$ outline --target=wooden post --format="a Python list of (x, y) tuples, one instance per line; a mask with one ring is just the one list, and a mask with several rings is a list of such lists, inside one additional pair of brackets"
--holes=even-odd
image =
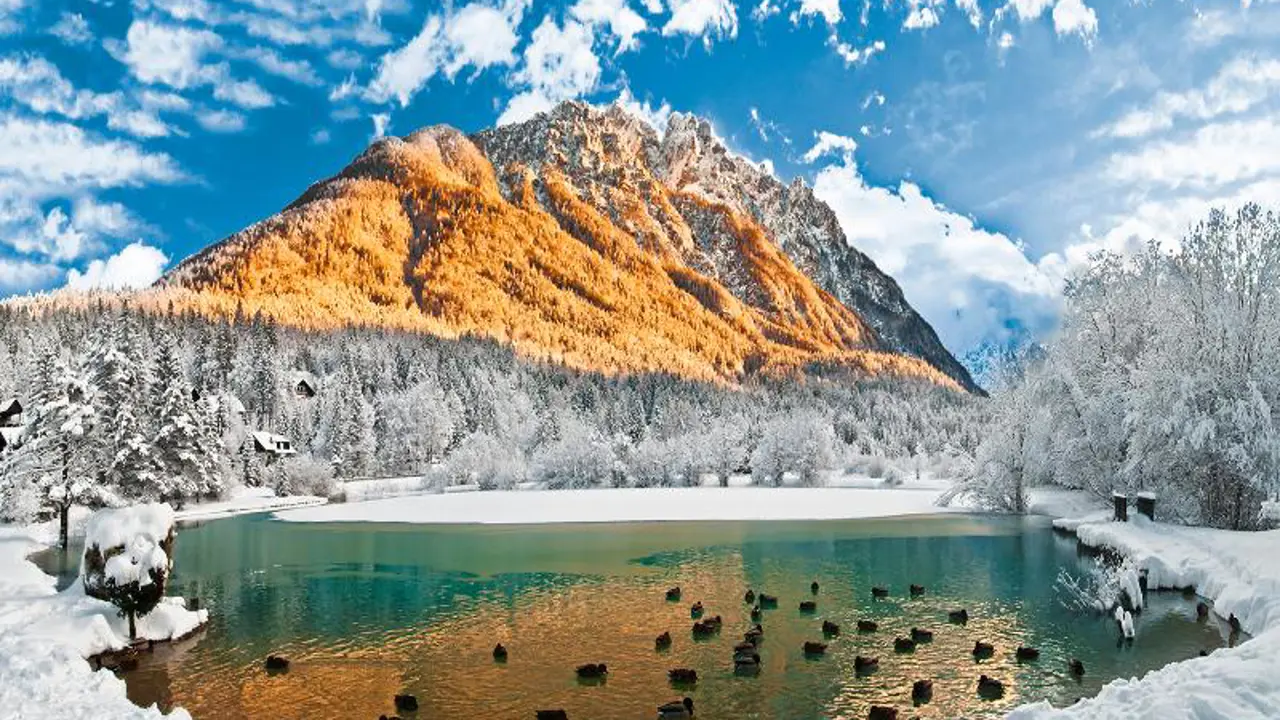
[(1145, 516), (1150, 520), (1154, 520), (1154, 511), (1156, 500), (1156, 494), (1149, 492), (1141, 492), (1136, 497), (1136, 509), (1138, 513)]
[(1113, 493), (1114, 515), (1114, 520), (1118, 522), (1128, 522), (1128, 499), (1126, 494), (1118, 493)]

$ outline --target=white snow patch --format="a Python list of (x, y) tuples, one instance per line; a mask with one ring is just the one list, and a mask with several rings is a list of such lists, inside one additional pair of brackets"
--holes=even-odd
[[(126, 699), (124, 682), (108, 670), (93, 672), (84, 658), (109, 649), (127, 647), (127, 623), (110, 604), (86, 596), (79, 581), (61, 593), (56, 592), (54, 578), (42, 572), (25, 557), (45, 547), (57, 531), (55, 525), (23, 527), (0, 526), (0, 716), (30, 720), (76, 717), (100, 720), (129, 720), (163, 718), (190, 719), (189, 713), (179, 708), (166, 716), (155, 707), (139, 708)], [(136, 622), (140, 638), (160, 640), (185, 635), (207, 620), (207, 611), (187, 611), (181, 598), (166, 598), (156, 609)], [(99, 538), (112, 538), (121, 526), (98, 522)], [(163, 520), (163, 513), (150, 514), (146, 521)]]
[(203, 503), (191, 504), (176, 513), (176, 520), (183, 521), (208, 520), (246, 514), (319, 505), (325, 504), (328, 500), (322, 497), (306, 495), (277, 496), (273, 489), (262, 487), (253, 488), (240, 486), (232, 489), (227, 500)]
[(298, 522), (371, 522), (435, 524), (511, 524), (676, 521), (853, 519), (948, 512), (934, 504), (940, 492), (932, 489), (752, 488), (671, 488), (570, 490), (534, 492), (498, 491), (413, 496), (276, 512), (277, 519)]
[(1045, 702), (1020, 707), (1007, 716), (1012, 720), (1128, 720), (1137, 716), (1168, 720), (1273, 720), (1280, 716), (1280, 559), (1280, 531), (1238, 532), (1168, 525), (1132, 515), (1130, 522), (1111, 522), (1108, 513), (1102, 520), (1077, 518), (1058, 525), (1073, 529), (1087, 545), (1108, 547), (1131, 559), (1148, 572), (1148, 588), (1178, 588), (1194, 586), (1199, 594), (1211, 599), (1219, 616), (1236, 615), (1253, 638), (1233, 648), (1219, 649), (1208, 656), (1171, 664), (1137, 679), (1120, 679), (1106, 685), (1096, 697), (1058, 710)]

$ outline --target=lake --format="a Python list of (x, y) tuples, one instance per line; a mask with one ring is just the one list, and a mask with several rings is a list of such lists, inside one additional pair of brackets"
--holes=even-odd
[[(1151, 593), (1133, 645), (1119, 645), (1112, 621), (1066, 609), (1052, 586), (1061, 569), (1077, 572), (1094, 561), (1077, 556), (1074, 540), (1055, 535), (1044, 518), (950, 515), (853, 521), (672, 523), (532, 526), (429, 526), (285, 523), (259, 515), (212, 521), (178, 533), (172, 593), (199, 597), (214, 616), (206, 633), (146, 657), (138, 670), (126, 675), (129, 695), (138, 704), (183, 705), (198, 718), (373, 718), (393, 712), (392, 695), (412, 692), (422, 705), (417, 718), (531, 718), (535, 709), (564, 707), (572, 718), (647, 718), (661, 703), (689, 694), (700, 718), (865, 718), (871, 703), (911, 708), (911, 683), (920, 677), (934, 680), (933, 702), (912, 710), (917, 718), (996, 717), (1026, 700), (1071, 702), (1117, 677), (1130, 677), (1224, 644), (1220, 621), (1195, 622), (1195, 600), (1176, 593)], [(731, 648), (751, 625), (743, 595), (747, 587), (779, 596), (779, 607), (765, 612), (761, 670), (755, 678), (734, 675)], [(693, 640), (689, 606), (696, 600), (725, 621), (720, 636)], [(910, 654), (894, 654), (893, 640), (915, 626), (935, 630), (935, 640)], [(843, 626), (823, 658), (806, 658), (803, 641), (820, 640), (823, 619)], [(1004, 680), (1008, 690), (1002, 701), (980, 700), (974, 686), (982, 673)], [(580, 685), (573, 669), (587, 662), (607, 663), (610, 675), (602, 685)], [(700, 680), (690, 691), (669, 686), (668, 668), (694, 667)], [(852, 669), (855, 654), (879, 656), (880, 671), (861, 678)], [(290, 672), (269, 676), (261, 667), (269, 652), (290, 658)], [(995, 644), (996, 657), (977, 663), (970, 653), (976, 639)], [(1021, 644), (1041, 648), (1039, 662), (1017, 663), (1012, 651)], [(947, 624), (947, 610), (962, 607), (970, 612), (967, 626)], [(653, 638), (665, 630), (675, 638), (670, 651), (656, 652)], [(1067, 671), (1069, 658), (1081, 658), (1088, 671), (1079, 682)], [(494, 663), (490, 652), (497, 641), (510, 649), (507, 663)], [(875, 635), (855, 632), (858, 618), (879, 622)], [(681, 603), (666, 602), (663, 591), (674, 584), (684, 589)], [(927, 585), (925, 597), (908, 598), (909, 583)], [(817, 613), (801, 614), (797, 603), (816, 599)], [(890, 598), (873, 600), (871, 585), (888, 587)]]

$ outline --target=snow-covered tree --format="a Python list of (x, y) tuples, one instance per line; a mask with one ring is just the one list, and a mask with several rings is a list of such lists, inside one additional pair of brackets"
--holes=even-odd
[(160, 341), (156, 366), (155, 383), (159, 394), (154, 441), (155, 457), (159, 470), (158, 499), (180, 504), (187, 499), (215, 494), (223, 485), (218, 475), (217, 449), (202, 418), (203, 414), (192, 399), (191, 387), (186, 379), (173, 340), (165, 336)]

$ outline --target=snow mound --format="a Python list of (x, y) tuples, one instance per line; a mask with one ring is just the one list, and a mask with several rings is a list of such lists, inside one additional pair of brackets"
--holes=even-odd
[(163, 539), (167, 538), (173, 527), (175, 518), (174, 511), (167, 503), (149, 503), (118, 508), (99, 510), (90, 517), (86, 526), (85, 547), (96, 546), (103, 549), (127, 546), (137, 537), (147, 538), (157, 547)]

